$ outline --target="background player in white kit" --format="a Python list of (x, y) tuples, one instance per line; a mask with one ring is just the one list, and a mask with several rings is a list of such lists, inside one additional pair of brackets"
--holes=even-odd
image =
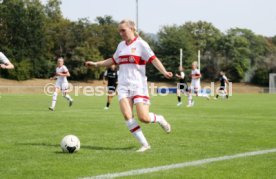
[(0, 68), (3, 69), (14, 69), (14, 66), (6, 56), (1, 52), (0, 53)]
[(55, 76), (50, 79), (56, 79), (55, 87), (55, 91), (53, 94), (52, 99), (52, 103), (50, 107), (49, 106), (49, 110), (54, 111), (57, 99), (58, 93), (60, 90), (62, 93), (63, 97), (67, 99), (69, 103), (69, 106), (72, 106), (73, 102), (73, 100), (68, 93), (69, 84), (68, 83), (67, 77), (71, 76), (67, 68), (64, 64), (64, 59), (60, 57), (57, 61), (57, 66)]
[(199, 69), (197, 67), (197, 63), (195, 60), (192, 64), (191, 79), (191, 84), (189, 90), (188, 100), (188, 104), (187, 107), (192, 107), (194, 105), (194, 101), (192, 97), (193, 92), (197, 97), (198, 95), (198, 93), (200, 89), (200, 81), (201, 75)]
[(94, 62), (90, 61), (86, 62), (86, 65), (95, 67), (100, 66), (104, 66), (108, 67), (113, 64), (117, 64), (120, 68), (120, 72), (118, 78), (118, 95), (120, 106), (121, 111), (126, 121), (126, 125), (135, 138), (140, 142), (142, 146), (137, 152), (143, 152), (151, 148), (147, 141), (140, 127), (134, 118), (133, 109), (133, 105), (136, 104), (136, 109), (137, 115), (140, 120), (145, 123), (159, 123), (162, 128), (168, 133), (171, 131), (170, 125), (163, 116), (154, 114), (149, 112), (149, 104), (150, 102), (148, 92), (147, 82), (147, 78), (145, 74), (145, 66), (147, 62), (152, 63), (166, 78), (170, 78), (173, 76), (171, 72), (167, 72), (162, 64), (157, 57), (156, 57), (147, 43), (137, 35), (135, 23), (130, 20), (122, 20), (119, 25), (119, 33), (123, 40), (118, 46), (116, 51), (112, 58), (107, 59), (102, 61)]

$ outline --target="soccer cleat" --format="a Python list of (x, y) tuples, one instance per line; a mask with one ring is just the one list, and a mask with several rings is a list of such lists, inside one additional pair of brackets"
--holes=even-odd
[(104, 110), (109, 110), (109, 107), (104, 107)]
[(162, 118), (159, 123), (162, 128), (163, 128), (166, 133), (170, 133), (171, 131), (171, 127), (169, 123), (167, 122), (163, 116), (159, 116)]
[(178, 102), (177, 105), (178, 106), (182, 105), (182, 102)]
[(149, 146), (143, 146), (139, 149), (135, 151), (137, 152), (141, 152), (139, 153), (144, 152), (148, 150), (152, 148), (148, 145)]
[(50, 111), (54, 111), (54, 108), (50, 107), (48, 108)]
[(72, 99), (70, 102), (69, 100), (69, 107), (71, 107), (73, 103)]

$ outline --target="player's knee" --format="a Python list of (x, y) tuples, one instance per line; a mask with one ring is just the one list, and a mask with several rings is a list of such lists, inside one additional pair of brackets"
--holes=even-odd
[(150, 122), (150, 116), (146, 114), (138, 114), (138, 117), (141, 122), (148, 123)]

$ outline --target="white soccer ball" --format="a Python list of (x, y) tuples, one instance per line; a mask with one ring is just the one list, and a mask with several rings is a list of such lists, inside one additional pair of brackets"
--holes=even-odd
[(80, 141), (78, 137), (74, 135), (68, 135), (66, 136), (62, 139), (62, 140), (60, 144), (61, 146), (61, 148), (63, 152), (72, 153), (79, 151), (80, 147)]

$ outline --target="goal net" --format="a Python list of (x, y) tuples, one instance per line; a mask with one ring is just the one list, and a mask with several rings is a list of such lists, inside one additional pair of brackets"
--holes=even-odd
[(276, 93), (276, 73), (270, 73), (269, 76), (269, 93)]

